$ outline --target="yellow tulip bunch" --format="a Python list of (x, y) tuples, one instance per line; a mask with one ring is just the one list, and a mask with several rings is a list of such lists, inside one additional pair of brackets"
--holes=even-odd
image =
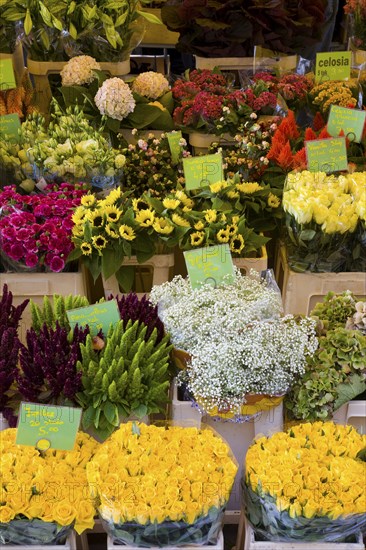
[(356, 458), (358, 453), (366, 446), (366, 436), (358, 433), (353, 427), (337, 425), (331, 422), (316, 422), (297, 425), (286, 432), (279, 432), (269, 438), (263, 437), (259, 439), (250, 447), (246, 456), (246, 484), (265, 500), (272, 497), (279, 512), (286, 511), (290, 518), (304, 517), (309, 518), (326, 516), (332, 520), (345, 516), (361, 513), (366, 521), (366, 496), (364, 490), (366, 475), (366, 463)]
[(165, 521), (184, 522), (186, 530), (188, 524), (194, 524), (197, 519), (208, 514), (210, 509), (223, 507), (228, 499), (238, 467), (230, 456), (230, 448), (210, 429), (203, 430), (173, 426), (167, 427), (130, 423), (124, 424), (106, 441), (101, 446), (87, 467), (88, 481), (98, 497), (98, 507), (101, 517), (109, 523), (120, 524), (132, 522), (142, 525), (155, 522), (160, 524)]
[(48, 522), (55, 522), (59, 526), (69, 526), (73, 524), (78, 533), (94, 526), (95, 507), (89, 491), (86, 475), (86, 465), (94, 454), (99, 444), (92, 438), (86, 434), (80, 432), (77, 437), (74, 451), (65, 451), (51, 450), (41, 453), (36, 449), (29, 446), (15, 445), (16, 429), (9, 429), (1, 432), (0, 445), (0, 485), (1, 489), (0, 504), (0, 523), (6, 524), (15, 519), (26, 518), (31, 520), (35, 518)]

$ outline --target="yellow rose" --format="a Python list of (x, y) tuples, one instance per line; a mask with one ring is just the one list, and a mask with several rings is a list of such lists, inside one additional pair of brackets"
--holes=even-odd
[(15, 517), (16, 513), (13, 509), (6, 505), (2, 506), (0, 506), (0, 523), (8, 523)]
[(92, 529), (94, 525), (94, 518), (96, 511), (94, 506), (90, 500), (83, 500), (78, 503), (76, 517), (75, 525), (74, 527), (78, 534), (82, 533), (86, 529)]
[(54, 505), (54, 520), (60, 525), (64, 526), (71, 525), (75, 519), (76, 513), (75, 507), (71, 505), (69, 501), (65, 499), (59, 502)]

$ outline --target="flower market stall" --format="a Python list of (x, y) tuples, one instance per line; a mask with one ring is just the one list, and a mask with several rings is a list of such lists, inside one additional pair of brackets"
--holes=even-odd
[[(238, 534), (235, 550), (364, 550), (366, 506), (364, 487), (366, 450), (366, 70), (359, 57), (365, 45), (363, 1), (347, 0), (345, 10), (353, 19), (349, 51), (308, 53), (318, 48), (327, 12), (325, 0), (298, 5), (250, 2), (159, 2), (160, 20), (153, 17), (154, 2), (54, 1), (2, 2), (0, 47), (0, 543), (5, 546), (90, 550), (96, 533), (103, 534), (103, 548), (196, 548), (228, 550)], [(177, 51), (198, 56), (197, 64), (164, 74), (145, 68), (131, 72), (129, 58), (142, 39), (145, 19), (164, 33), (167, 26), (178, 41)], [(21, 65), (15, 63), (15, 50), (25, 52)], [(242, 62), (227, 66), (219, 58)]]

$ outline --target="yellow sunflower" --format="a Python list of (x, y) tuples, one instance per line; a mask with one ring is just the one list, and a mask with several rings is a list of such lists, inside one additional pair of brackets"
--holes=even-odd
[(236, 189), (242, 193), (247, 194), (251, 194), (257, 191), (262, 189), (262, 187), (256, 182), (245, 182), (237, 184), (236, 185)]
[(218, 193), (219, 192), (223, 189), (227, 187), (228, 185), (227, 181), (221, 181), (210, 184), (210, 191), (214, 193)]
[(204, 240), (205, 234), (203, 231), (196, 231), (190, 235), (190, 240), (191, 246), (198, 246), (202, 244)]
[(106, 238), (102, 235), (92, 236), (92, 242), (94, 246), (97, 250), (101, 250), (101, 249), (105, 248), (108, 242)]
[(136, 211), (149, 209), (149, 204), (145, 201), (143, 199), (139, 198), (138, 199), (134, 198), (133, 200), (132, 198), (132, 205), (134, 210)]
[(81, 204), (82, 205), (88, 207), (94, 205), (94, 204), (96, 201), (96, 197), (92, 194), (87, 194), (82, 197), (80, 202)]
[(241, 234), (237, 234), (231, 239), (230, 244), (230, 250), (236, 254), (240, 254), (244, 248), (245, 244), (244, 238)]
[(216, 221), (217, 217), (217, 211), (212, 209), (209, 209), (204, 211), (206, 221), (209, 223), (213, 223)]
[(74, 212), (72, 215), (72, 220), (75, 225), (80, 225), (85, 223), (86, 215), (88, 211), (83, 207), (78, 207)]
[(194, 224), (194, 229), (199, 230), (197, 231), (202, 231), (200, 230), (204, 229), (205, 225), (202, 220), (200, 220)]
[(269, 193), (268, 199), (267, 202), (268, 206), (269, 206), (273, 208), (278, 208), (280, 204), (280, 199), (272, 193)]
[(118, 187), (118, 188), (112, 190), (104, 200), (106, 205), (111, 205), (115, 203), (121, 196), (122, 193), (121, 188)]
[(119, 233), (122, 238), (128, 241), (131, 241), (135, 239), (136, 237), (135, 233), (132, 227), (129, 226), (125, 224), (122, 224), (119, 228)]
[(122, 214), (122, 211), (115, 206), (113, 205), (106, 206), (106, 207), (104, 211), (106, 216), (107, 222), (113, 223), (117, 222)]
[(222, 243), (226, 243), (229, 242), (230, 237), (229, 233), (227, 229), (223, 229), (219, 230), (216, 236), (218, 242)]
[(189, 221), (185, 219), (181, 216), (175, 213), (173, 213), (172, 218), (173, 223), (181, 227), (190, 227), (190, 225)]
[(179, 206), (180, 202), (180, 200), (166, 197), (168, 198), (166, 198), (163, 199), (163, 206), (167, 209), (174, 210)]
[(92, 211), (88, 211), (86, 215), (87, 220), (91, 223), (92, 227), (102, 227), (104, 224), (104, 218), (103, 213), (101, 210), (97, 209)]
[(82, 254), (88, 256), (92, 254), (92, 247), (90, 243), (84, 242), (80, 245), (80, 248), (82, 252)]
[(149, 209), (145, 209), (136, 212), (135, 217), (136, 222), (142, 227), (147, 227), (152, 226), (155, 218), (155, 215), (153, 211)]
[(164, 218), (156, 218), (153, 224), (153, 228), (157, 233), (164, 234), (170, 234), (174, 230), (174, 226), (167, 220)]
[(108, 235), (112, 238), (117, 239), (119, 238), (119, 235), (115, 229), (109, 224), (108, 223), (105, 227), (105, 230)]
[(230, 237), (232, 237), (237, 233), (238, 229), (237, 225), (236, 224), (232, 224), (232, 225), (227, 226), (227, 228), (226, 228), (228, 232)]

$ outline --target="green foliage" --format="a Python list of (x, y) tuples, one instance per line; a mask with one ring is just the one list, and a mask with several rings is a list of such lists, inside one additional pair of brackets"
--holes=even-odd
[(146, 341), (145, 336), (148, 327), (143, 323), (129, 320), (124, 329), (122, 320), (109, 330), (104, 347), (100, 352), (94, 350), (91, 335), (88, 336), (85, 345), (81, 345), (82, 360), (77, 363), (77, 368), (82, 374), (82, 391), (77, 394), (77, 400), (84, 411), (82, 423), (84, 429), (92, 428), (101, 439), (108, 437), (119, 424), (120, 419), (127, 419), (131, 414), (140, 418), (151, 413), (162, 412), (168, 400), (168, 390), (170, 382), (169, 363), (169, 357), (172, 347), (169, 343), (169, 336), (165, 336), (157, 345), (157, 330), (155, 329)]
[(30, 302), (32, 321), (32, 326), (36, 332), (39, 332), (45, 323), (50, 328), (55, 328), (57, 320), (60, 327), (64, 327), (70, 330), (70, 326), (67, 318), (66, 311), (77, 308), (88, 306), (89, 303), (86, 297), (72, 294), (65, 296), (54, 294), (52, 300), (48, 296), (44, 296), (43, 301), (43, 306), (41, 306), (32, 300)]

